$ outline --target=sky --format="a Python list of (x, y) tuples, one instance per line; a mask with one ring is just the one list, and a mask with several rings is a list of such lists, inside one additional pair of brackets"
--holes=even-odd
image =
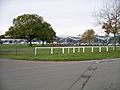
[(76, 36), (80, 35), (86, 31), (86, 29), (94, 29), (96, 33), (100, 35), (103, 34), (103, 30), (98, 26), (96, 26), (95, 16), (94, 18), (93, 16), (94, 12), (99, 11), (102, 7), (104, 2), (103, 1), (105, 0), (0, 0), (0, 35), (4, 34), (7, 30), (8, 32), (9, 27), (13, 25), (12, 24), (13, 19), (20, 15), (27, 14), (37, 14), (43, 17), (45, 21), (46, 21), (51, 24), (51, 25), (56, 33), (56, 35), (63, 35)]

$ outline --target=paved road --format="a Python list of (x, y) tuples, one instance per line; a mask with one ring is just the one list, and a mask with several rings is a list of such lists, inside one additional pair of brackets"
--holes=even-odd
[(0, 59), (0, 90), (120, 90), (120, 59), (112, 60), (93, 61), (77, 62), (44, 62), (24, 61), (10, 60), (4, 59)]

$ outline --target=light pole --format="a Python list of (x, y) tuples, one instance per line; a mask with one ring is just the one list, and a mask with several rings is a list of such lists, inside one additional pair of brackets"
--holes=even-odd
[(76, 35), (79, 36), (79, 46), (80, 44), (80, 37), (83, 35)]

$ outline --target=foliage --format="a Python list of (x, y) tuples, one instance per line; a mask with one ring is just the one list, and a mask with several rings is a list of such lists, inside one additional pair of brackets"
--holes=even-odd
[(43, 42), (45, 41), (49, 41), (47, 40), (53, 39), (53, 38), (55, 35), (55, 33), (50, 24), (43, 20), (43, 17), (40, 16), (36, 14), (23, 14), (25, 15), (17, 16), (19, 17), (13, 19), (13, 26), (10, 26), (9, 31), (8, 31), (4, 34), (7, 36), (9, 36), (13, 38), (27, 39), (30, 43), (30, 45), (33, 44), (31, 43), (34, 38), (37, 38), (43, 41)]
[(99, 13), (99, 14), (96, 15), (98, 23), (102, 26), (102, 30), (103, 28), (107, 34), (111, 34), (110, 33), (114, 34), (114, 44), (116, 49), (116, 36), (118, 33), (119, 31), (120, 33), (120, 0), (114, 0), (111, 2), (106, 3), (104, 7), (103, 7)]
[(0, 44), (2, 44), (2, 43), (1, 39), (5, 39), (5, 36), (4, 35), (0, 35)]
[(90, 42), (89, 43), (90, 45), (90, 43), (95, 37), (95, 33), (93, 29), (89, 29), (85, 31), (82, 35), (82, 40)]
[(4, 39), (6, 37), (4, 35), (0, 35), (0, 39)]
[(56, 34), (50, 24), (46, 22), (43, 22), (42, 29), (43, 30), (38, 31), (37, 36), (38, 36), (38, 40), (39, 39), (43, 42), (43, 46), (45, 41), (49, 43), (53, 42), (53, 40)]

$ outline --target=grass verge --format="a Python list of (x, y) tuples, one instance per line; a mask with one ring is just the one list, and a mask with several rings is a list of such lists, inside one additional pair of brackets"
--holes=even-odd
[(42, 55), (35, 55), (37, 56), (33, 55), (28, 55), (30, 54), (26, 55), (0, 55), (1, 58), (7, 58), (21, 60), (26, 60), (41, 61), (76, 61), (91, 60), (103, 59), (116, 58), (120, 58), (120, 51), (110, 51), (112, 52), (107, 52), (95, 53), (97, 52), (91, 53), (82, 53), (68, 54), (58, 54), (50, 55), (52, 54), (48, 55), (47, 54), (45, 55), (46, 54)]
[[(39, 50), (38, 55), (35, 56), (34, 53), (34, 47), (30, 47), (22, 45), (23, 46), (19, 46), (21, 45), (17, 46), (17, 49), (16, 46), (12, 45), (7, 45), (9, 46), (3, 45), (0, 49), (0, 58), (7, 58), (21, 60), (26, 60), (41, 61), (77, 61), (92, 60), (108, 59), (113, 58), (120, 58), (120, 47), (115, 51), (111, 50), (108, 52), (107, 53), (104, 49), (102, 52), (98, 52), (97, 48), (95, 51), (96, 52), (91, 52), (91, 50), (90, 49), (86, 49), (86, 52), (82, 53), (84, 52), (80, 52), (78, 53), (76, 48), (76, 53), (71, 53), (69, 54), (65, 53), (65, 54), (58, 53), (58, 52), (59, 50), (56, 51), (57, 53), (56, 53), (52, 55), (48, 52), (47, 54), (44, 54), (48, 51), (44, 50), (40, 51)], [(45, 53), (41, 52), (44, 51), (45, 51)], [(67, 52), (67, 50), (65, 51)], [(72, 50), (70, 51), (72, 52)]]

